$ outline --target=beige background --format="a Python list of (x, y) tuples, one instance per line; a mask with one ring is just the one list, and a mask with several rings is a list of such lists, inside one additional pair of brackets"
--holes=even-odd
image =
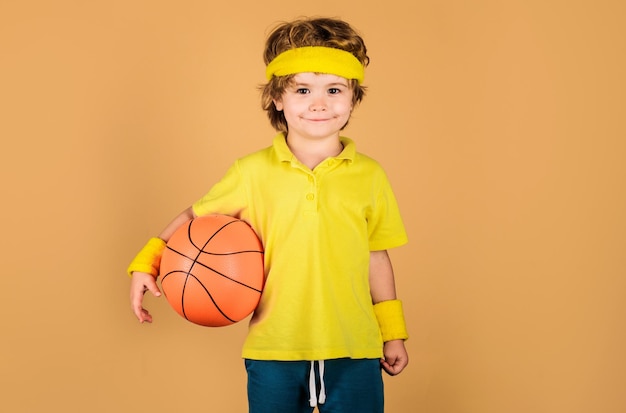
[(157, 1), (0, 1), (0, 114), (2, 202), (0, 333), (0, 402), (6, 412), (245, 412), (245, 372), (239, 354), (246, 323), (220, 329), (200, 328), (184, 321), (161, 299), (146, 300), (155, 317), (154, 325), (139, 325), (129, 311), (126, 265), (149, 236), (159, 232), (168, 220), (204, 193), (235, 158), (270, 144), (273, 133), (259, 107), (257, 85), (263, 81), (262, 46), (266, 35), (275, 22), (303, 15), (327, 15), (346, 18), (364, 34), (372, 60), (365, 82), (371, 90), (346, 131), (361, 151), (376, 157), (388, 171), (401, 204), (411, 243), (391, 252), (411, 334), (409, 367), (400, 376), (386, 379), (388, 412), (461, 413), (616, 413), (626, 411), (626, 302), (625, 80), (626, 8), (623, 1), (460, 1), (418, 0), (297, 2), (281, 0), (264, 2)]

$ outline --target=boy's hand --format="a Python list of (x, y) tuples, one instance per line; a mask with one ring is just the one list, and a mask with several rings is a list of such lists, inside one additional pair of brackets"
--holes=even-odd
[(384, 358), (380, 360), (383, 368), (389, 375), (394, 376), (402, 372), (408, 363), (408, 354), (404, 344), (404, 340), (392, 340), (384, 343)]
[(140, 272), (133, 272), (133, 275), (131, 279), (130, 294), (131, 307), (134, 313), (140, 322), (152, 322), (152, 317), (148, 311), (142, 306), (144, 295), (146, 291), (150, 291), (155, 297), (159, 297), (161, 293), (153, 276), (149, 274)]

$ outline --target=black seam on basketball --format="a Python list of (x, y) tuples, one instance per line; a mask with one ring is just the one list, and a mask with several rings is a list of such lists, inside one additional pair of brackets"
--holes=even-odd
[[(207, 294), (217, 310), (227, 319), (233, 323), (237, 321), (232, 319), (224, 313), (213, 297), (212, 295), (202, 282), (194, 275), (193, 274), (189, 274), (190, 277), (192, 277), (200, 284)], [(182, 298), (183, 296), (183, 302), (184, 300), (185, 293), (183, 288)], [(184, 311), (184, 301), (183, 303), (183, 313)], [(185, 285), (186, 287), (186, 283), (185, 281)], [(186, 316), (185, 314), (185, 318), (187, 318)], [(189, 278), (188, 276), (187, 279)]]
[(185, 275), (185, 279), (182, 287), (181, 298), (180, 296), (181, 302), (181, 308), (185, 319), (189, 320), (186, 313), (185, 306), (185, 292), (187, 284), (188, 281), (190, 276), (190, 272), (188, 270)]

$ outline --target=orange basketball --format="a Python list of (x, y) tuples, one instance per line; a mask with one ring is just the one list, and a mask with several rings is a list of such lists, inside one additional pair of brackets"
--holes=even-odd
[(263, 247), (255, 233), (246, 222), (224, 215), (207, 215), (190, 220), (179, 228), (169, 240), (162, 256), (160, 269), (162, 290), (173, 309), (189, 321), (200, 325), (214, 327), (230, 325), (243, 319), (253, 312), (259, 301), (264, 282)]

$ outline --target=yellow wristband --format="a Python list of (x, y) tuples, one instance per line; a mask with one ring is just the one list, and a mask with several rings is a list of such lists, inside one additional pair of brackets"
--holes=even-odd
[(159, 274), (161, 256), (166, 246), (166, 242), (159, 238), (151, 238), (148, 242), (136, 256), (130, 264), (127, 270), (130, 277), (134, 271), (147, 273), (152, 275), (156, 278)]
[(374, 305), (374, 311), (379, 324), (383, 341), (384, 342), (400, 339), (404, 340), (409, 339), (403, 312), (402, 303), (400, 300), (395, 299), (393, 300), (383, 301)]

